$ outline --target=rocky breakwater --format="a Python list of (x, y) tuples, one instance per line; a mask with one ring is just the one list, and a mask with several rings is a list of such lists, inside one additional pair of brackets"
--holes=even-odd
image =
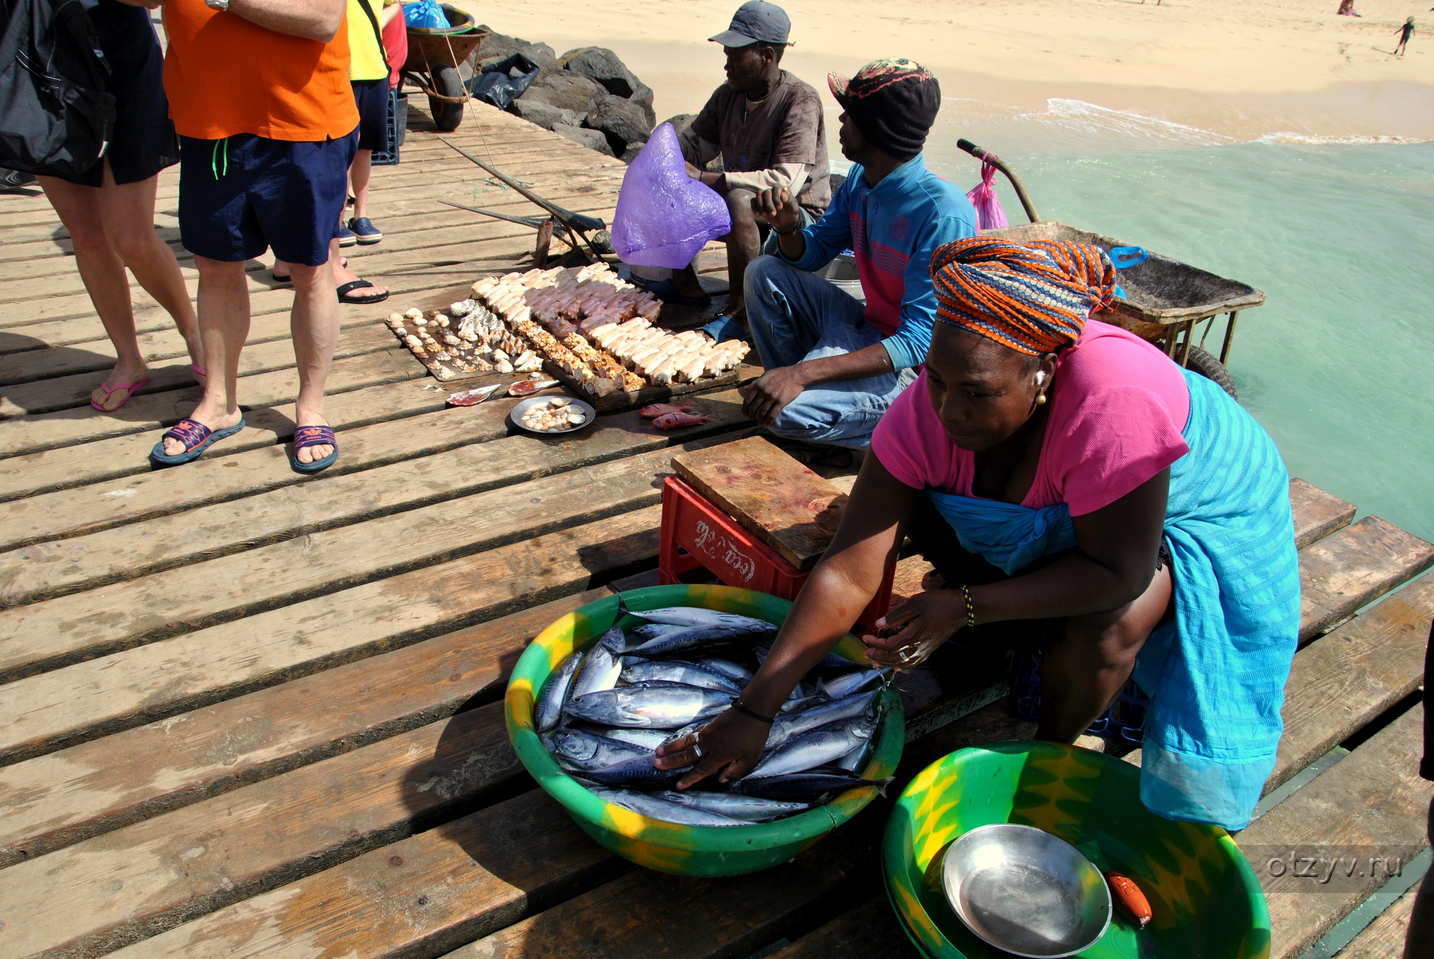
[[(652, 89), (642, 82), (611, 49), (593, 46), (578, 48), (557, 56), (550, 46), (490, 32), (469, 60), (475, 74), (515, 53), (521, 53), (540, 66), (540, 72), (523, 94), (512, 103), (509, 112), (601, 153), (631, 162), (642, 148), (656, 125)], [(691, 119), (690, 114), (671, 118), (679, 132)]]

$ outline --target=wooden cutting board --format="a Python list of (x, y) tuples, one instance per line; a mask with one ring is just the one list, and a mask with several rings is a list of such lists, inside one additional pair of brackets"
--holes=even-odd
[(672, 460), (676, 474), (799, 570), (812, 568), (833, 539), (847, 497), (839, 489), (760, 436), (677, 455)]

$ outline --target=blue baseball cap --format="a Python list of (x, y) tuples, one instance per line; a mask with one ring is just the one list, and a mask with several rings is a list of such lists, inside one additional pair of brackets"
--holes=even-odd
[(790, 31), (790, 19), (782, 8), (766, 0), (750, 0), (737, 9), (727, 31), (708, 39), (727, 47), (738, 48), (761, 42), (777, 45), (787, 45)]

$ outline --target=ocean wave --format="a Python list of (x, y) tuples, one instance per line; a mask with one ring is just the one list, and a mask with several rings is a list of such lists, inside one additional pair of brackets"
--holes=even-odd
[(1026, 119), (1051, 120), (1092, 133), (1113, 134), (1166, 143), (1185, 145), (1214, 145), (1237, 142), (1234, 138), (1178, 122), (1125, 110), (1114, 109), (1079, 100), (1063, 98), (1049, 98), (1045, 113), (1023, 115)]
[(1287, 132), (1277, 132), (1260, 136), (1254, 142), (1306, 145), (1357, 145), (1380, 144), (1412, 144), (1431, 142), (1427, 139), (1396, 136), (1325, 136)]

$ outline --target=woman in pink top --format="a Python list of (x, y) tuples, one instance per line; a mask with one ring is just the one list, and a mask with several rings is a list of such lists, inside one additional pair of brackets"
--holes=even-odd
[(873, 662), (900, 668), (917, 664), (953, 638), (960, 656), (974, 655), (973, 642), (1008, 645), (1021, 621), (1041, 621), (1046, 638), (1038, 738), (1070, 743), (1105, 710), (1132, 675), (1153, 699), (1145, 729), (1141, 798), (1161, 815), (1238, 827), (1247, 822), (1275, 759), (1282, 694), (1299, 627), (1299, 593), (1287, 475), (1273, 444), (1256, 422), (1212, 382), (1182, 370), (1152, 346), (1116, 326), (1086, 320), (1111, 303), (1115, 270), (1099, 248), (1049, 242), (1026, 246), (977, 237), (941, 246), (933, 259), (938, 318), (923, 374), (892, 406), (877, 429), (834, 542), (804, 587), (765, 662), (734, 707), (699, 732), (659, 749), (660, 766), (698, 765), (680, 783), (684, 788), (714, 773), (736, 780), (759, 758), (772, 717), (804, 674), (828, 652), (872, 597), (908, 533), (944, 578), (943, 587), (921, 592), (878, 622), (883, 634), (864, 636)]

